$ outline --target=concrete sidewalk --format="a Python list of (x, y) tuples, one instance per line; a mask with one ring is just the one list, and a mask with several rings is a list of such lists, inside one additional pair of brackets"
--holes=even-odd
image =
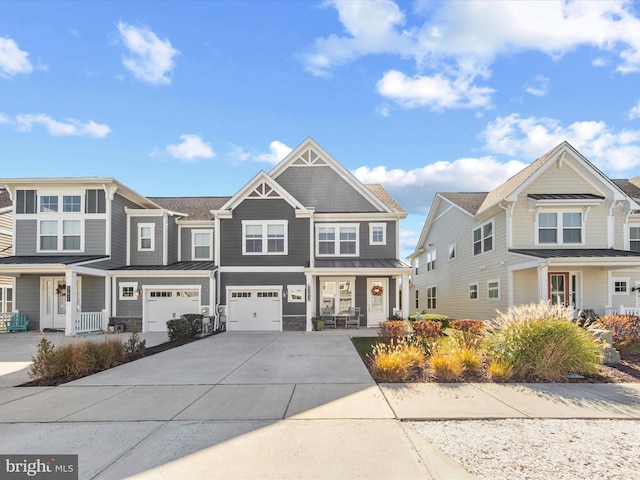
[(0, 453), (79, 453), (80, 478), (112, 479), (129, 478), (247, 479), (458, 479), (472, 478), (459, 465), (408, 428), (400, 420), (456, 418), (640, 418), (640, 384), (385, 384), (378, 386), (370, 376), (349, 340), (352, 331), (330, 333), (228, 332), (122, 366), (55, 388), (0, 388)]

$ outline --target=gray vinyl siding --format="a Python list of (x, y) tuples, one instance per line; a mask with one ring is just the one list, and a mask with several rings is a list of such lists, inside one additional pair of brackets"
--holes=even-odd
[(168, 233), (168, 264), (172, 264), (178, 261), (178, 226), (175, 222), (175, 218), (169, 216), (167, 225)]
[(84, 253), (90, 255), (104, 255), (106, 251), (106, 219), (88, 219), (84, 221), (85, 231), (85, 244)]
[(114, 316), (123, 317), (142, 317), (142, 309), (143, 295), (134, 300), (119, 300), (119, 282), (137, 282), (140, 289), (146, 286), (168, 286), (199, 285), (202, 287), (200, 301), (201, 305), (210, 305), (211, 300), (209, 295), (210, 287), (210, 278), (206, 277), (168, 277), (118, 277), (115, 279), (116, 285), (116, 311)]
[[(12, 245), (13, 239), (12, 235), (0, 233), (0, 257), (12, 256)], [(11, 212), (0, 215), (0, 229), (5, 230), (9, 232), (13, 232), (13, 214)]]
[[(181, 242), (180, 246), (181, 260), (184, 261), (189, 261), (194, 260), (192, 256), (192, 234), (193, 230), (204, 230), (209, 231), (212, 239), (212, 244), (215, 243), (214, 228), (201, 227), (182, 227), (180, 230), (180, 238)], [(213, 245), (211, 253), (211, 259), (215, 258), (215, 245)]]
[(22, 275), (16, 278), (16, 289), (14, 293), (15, 305), (15, 309), (26, 314), (29, 322), (27, 329), (36, 331), (40, 329), (40, 276), (36, 275)]
[(105, 277), (82, 276), (82, 299), (81, 303), (83, 312), (99, 312), (106, 308), (105, 301)]
[(139, 208), (136, 204), (117, 194), (116, 194), (112, 202), (111, 211), (111, 260), (110, 265), (116, 267), (126, 265), (127, 243), (127, 216), (125, 212), (125, 208)]
[(16, 256), (31, 255), (36, 255), (37, 251), (37, 222), (34, 218), (33, 220), (16, 220), (15, 225), (16, 252), (15, 253)]
[[(309, 219), (303, 218), (299, 219), (295, 217), (295, 211), (288, 203), (280, 199), (272, 199), (270, 200), (246, 200), (233, 210), (233, 218), (220, 220), (220, 242), (221, 264), (225, 266), (306, 266), (309, 260)], [(242, 220), (264, 221), (269, 220), (288, 220), (288, 255), (243, 255)]]
[[(164, 217), (157, 217), (130, 217), (130, 265), (163, 265), (163, 223)], [(138, 251), (138, 224), (155, 224), (154, 235), (154, 251)]]
[(304, 166), (296, 167), (292, 166), (284, 171), (276, 178), (277, 182), (290, 193), (305, 207), (315, 207), (316, 213), (334, 213), (343, 212), (347, 213), (362, 212), (374, 212), (379, 210), (331, 168), (327, 166)]

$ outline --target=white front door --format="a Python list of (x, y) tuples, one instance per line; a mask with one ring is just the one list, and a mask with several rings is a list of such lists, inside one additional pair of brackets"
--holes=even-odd
[(388, 316), (388, 279), (384, 278), (367, 278), (367, 327), (377, 327), (382, 322), (386, 321)]
[[(64, 330), (66, 326), (66, 313), (68, 309), (66, 281), (64, 277), (42, 277), (41, 282), (41, 328), (59, 329)], [(77, 291), (77, 298), (78, 304), (76, 308), (79, 313), (81, 310), (81, 278), (78, 276), (76, 285)]]

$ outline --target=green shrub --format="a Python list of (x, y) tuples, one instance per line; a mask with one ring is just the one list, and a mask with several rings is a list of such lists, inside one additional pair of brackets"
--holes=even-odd
[(611, 315), (600, 317), (597, 321), (598, 328), (602, 328), (612, 332), (613, 342), (613, 346), (622, 352), (626, 350), (631, 350), (640, 345), (640, 317), (624, 315)]
[(439, 346), (443, 335), (441, 322), (429, 320), (417, 320), (413, 322), (413, 333), (416, 343), (420, 345), (426, 355), (431, 355)]
[(407, 335), (406, 329), (406, 325), (404, 321), (388, 320), (380, 323), (378, 331), (378, 336), (383, 342), (387, 342), (396, 341), (403, 338)]
[(442, 328), (445, 329), (449, 328), (450, 324), (449, 316), (438, 314), (430, 314), (422, 313), (415, 316), (415, 321), (422, 320), (428, 320), (440, 322), (442, 324)]
[(503, 363), (511, 368), (515, 376), (520, 378), (553, 381), (559, 380), (568, 373), (589, 375), (597, 373), (602, 359), (601, 347), (591, 333), (570, 320), (571, 316), (561, 307), (541, 303), (510, 308), (506, 314), (499, 314), (491, 326), (485, 344), (488, 352), (492, 359)]
[(424, 355), (420, 347), (405, 339), (398, 340), (400, 341), (391, 340), (390, 343), (382, 343), (375, 345), (369, 358), (371, 359), (371, 372), (375, 379), (380, 382), (403, 382), (409, 380), (420, 371), (421, 365), (424, 360)]
[(193, 339), (202, 333), (202, 320), (203, 316), (200, 314), (184, 314), (178, 319), (173, 319), (168, 321), (167, 324), (168, 336), (170, 341), (180, 341)]
[(449, 334), (450, 335), (454, 344), (463, 349), (478, 349), (482, 342), (484, 336), (485, 326), (484, 322), (480, 320), (463, 319), (461, 320), (452, 320), (450, 323), (451, 329), (455, 330)]

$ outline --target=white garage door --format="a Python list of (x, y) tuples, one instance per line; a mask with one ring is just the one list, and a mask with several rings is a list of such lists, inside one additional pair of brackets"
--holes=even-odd
[(266, 288), (244, 288), (242, 289), (229, 289), (227, 292), (228, 313), (227, 330), (282, 330), (281, 321), (282, 316), (280, 291)]
[(145, 331), (150, 332), (167, 332), (167, 327), (166, 322), (174, 318), (179, 318), (182, 314), (191, 313), (200, 313), (200, 290), (191, 288), (177, 289), (159, 289), (148, 290), (146, 294), (146, 308), (145, 313), (146, 327)]

